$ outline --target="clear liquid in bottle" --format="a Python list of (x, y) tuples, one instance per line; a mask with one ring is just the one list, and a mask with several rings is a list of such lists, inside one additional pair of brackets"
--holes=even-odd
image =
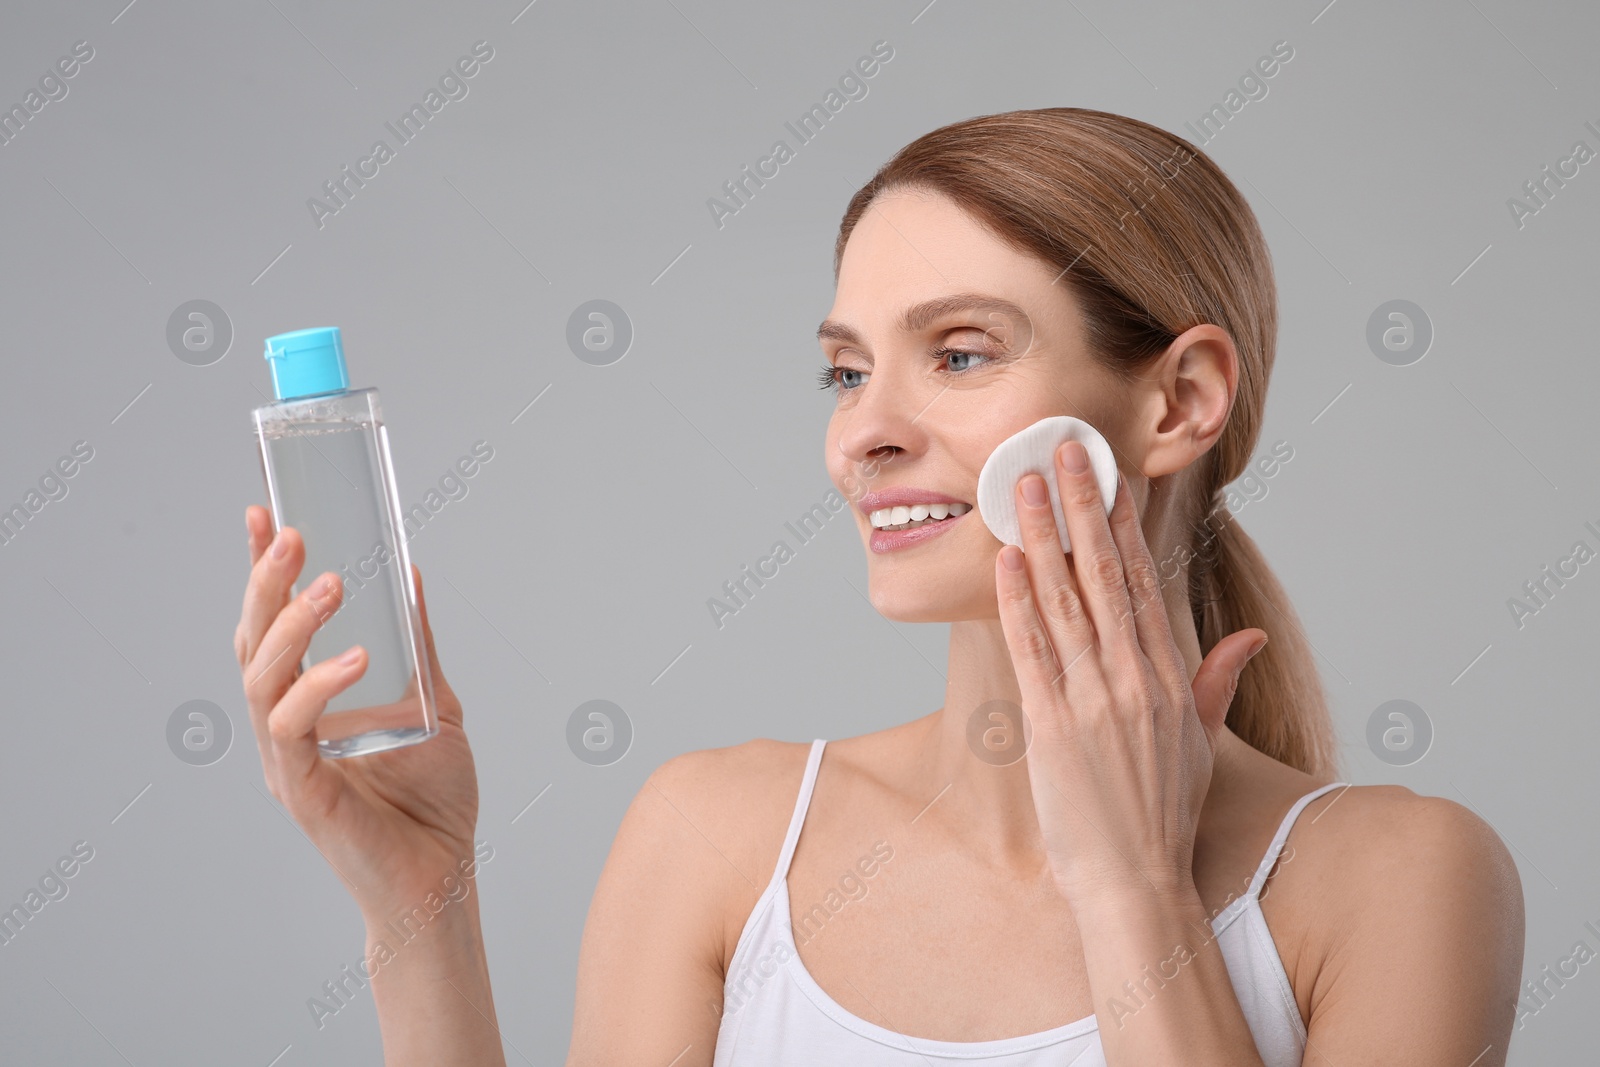
[(342, 602), (314, 630), (301, 663), (302, 671), (359, 643), (368, 653), (364, 675), (329, 701), (316, 729), (319, 749), (325, 757), (360, 756), (423, 741), (437, 734), (436, 707), (386, 431), (376, 389), (349, 389), (337, 327), (296, 331), (267, 339), (267, 355), (278, 400), (254, 410), (260, 454), (275, 527), (293, 526), (302, 536), (306, 558), (292, 593), (296, 595), (325, 571), (338, 573), (344, 589)]

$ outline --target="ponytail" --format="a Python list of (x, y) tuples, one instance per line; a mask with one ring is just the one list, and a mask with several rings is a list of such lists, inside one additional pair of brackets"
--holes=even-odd
[(1202, 655), (1207, 654), (1223, 638), (1242, 629), (1259, 628), (1269, 635), (1268, 644), (1247, 663), (1225, 721), (1230, 730), (1252, 747), (1311, 776), (1332, 780), (1340, 775), (1338, 742), (1328, 715), (1286, 715), (1281, 709), (1327, 707), (1319, 675), (1295, 609), (1258, 547), (1224, 505), (1220, 504), (1207, 511), (1204, 524), (1209, 550), (1195, 552), (1189, 566), (1190, 600)]

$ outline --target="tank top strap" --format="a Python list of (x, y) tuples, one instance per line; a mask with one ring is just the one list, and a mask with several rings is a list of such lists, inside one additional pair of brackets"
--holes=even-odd
[(772, 880), (775, 885), (785, 879), (795, 851), (812, 795), (826, 740), (819, 738), (813, 741), (795, 805)]
[(1305, 807), (1317, 798), (1335, 789), (1348, 787), (1348, 783), (1334, 782), (1315, 789), (1297, 800), (1284, 817), (1255, 873), (1245, 898), (1254, 901), (1259, 895), (1271, 870), (1278, 859), (1290, 830)]
[(828, 743), (819, 736), (811, 745), (811, 755), (805, 760), (805, 777), (800, 778), (800, 794), (795, 799), (794, 814), (789, 815), (789, 830), (784, 837), (784, 847), (778, 855), (778, 869), (773, 870), (773, 886), (788, 877), (790, 861), (794, 861), (796, 847), (800, 841), (800, 827), (805, 824), (805, 812), (811, 805), (811, 790), (816, 789), (816, 771), (822, 764), (822, 750)]

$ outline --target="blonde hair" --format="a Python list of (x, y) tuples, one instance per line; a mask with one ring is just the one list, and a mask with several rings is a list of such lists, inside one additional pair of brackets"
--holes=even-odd
[(1016, 248), (1055, 267), (1078, 304), (1090, 350), (1128, 381), (1192, 325), (1215, 323), (1233, 338), (1239, 361), (1237, 392), (1226, 424), (1214, 447), (1192, 466), (1181, 511), (1194, 537), (1188, 548), (1188, 597), (1203, 655), (1227, 634), (1253, 626), (1268, 632), (1270, 641), (1244, 672), (1226, 720), (1231, 730), (1254, 748), (1319, 779), (1338, 774), (1338, 747), (1316, 665), (1291, 603), (1256, 545), (1223, 504), (1224, 488), (1247, 469), (1259, 433), (1277, 337), (1276, 291), (1269, 251), (1248, 203), (1212, 160), (1186, 140), (1134, 118), (1080, 108), (1046, 108), (975, 117), (931, 131), (903, 148), (852, 197), (842, 220), (834, 254), (835, 279), (849, 234), (874, 198), (894, 188), (929, 188), (956, 202)]

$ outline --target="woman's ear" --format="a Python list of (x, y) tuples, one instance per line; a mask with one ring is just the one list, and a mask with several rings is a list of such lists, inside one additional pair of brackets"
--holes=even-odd
[(1203, 324), (1190, 328), (1174, 340), (1165, 353), (1140, 376), (1135, 432), (1145, 436), (1140, 472), (1151, 479), (1182, 470), (1212, 447), (1224, 428), (1236, 392), (1238, 375), (1238, 356), (1231, 337), (1217, 325)]

